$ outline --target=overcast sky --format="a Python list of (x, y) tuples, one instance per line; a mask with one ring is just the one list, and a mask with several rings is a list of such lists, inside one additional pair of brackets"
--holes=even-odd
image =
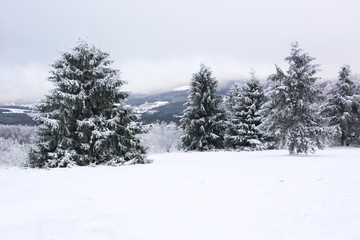
[(47, 80), (50, 65), (59, 57), (61, 51), (69, 51), (76, 45), (78, 37), (87, 37), (88, 41), (101, 49), (110, 53), (114, 68), (120, 69), (123, 79), (129, 81), (124, 90), (139, 91), (151, 91), (177, 87), (189, 84), (192, 74), (198, 71), (201, 62), (210, 67), (215, 77), (220, 81), (244, 79), (248, 77), (251, 67), (255, 70), (258, 77), (264, 79), (270, 74), (275, 72), (274, 63), (286, 69), (284, 58), (289, 55), (291, 42), (298, 41), (301, 48), (317, 59), (313, 63), (320, 63), (322, 71), (317, 75), (325, 79), (336, 79), (341, 66), (349, 63), (354, 73), (360, 73), (360, 0), (354, 0), (203, 0), (183, 0), (179, 1), (163, 0), (98, 0), (1, 0), (0, 15), (0, 103), (25, 102), (32, 102), (43, 97), (52, 86)]

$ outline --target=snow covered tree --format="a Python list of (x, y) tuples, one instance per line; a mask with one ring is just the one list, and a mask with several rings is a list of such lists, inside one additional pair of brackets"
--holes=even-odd
[(263, 136), (259, 127), (262, 121), (262, 117), (260, 113), (260, 110), (265, 101), (265, 96), (263, 87), (259, 80), (255, 76), (253, 70), (251, 73), (251, 79), (247, 81), (245, 85), (242, 87), (237, 83), (231, 88), (226, 99), (226, 107), (228, 119), (228, 123), (226, 135), (226, 146), (233, 149), (240, 150), (261, 150), (265, 148)]
[(323, 118), (318, 115), (318, 104), (321, 99), (321, 90), (314, 84), (318, 78), (314, 76), (318, 71), (319, 64), (312, 64), (313, 58), (299, 48), (298, 43), (293, 43), (290, 56), (284, 59), (289, 63), (289, 68), (286, 73), (276, 66), (277, 73), (270, 76), (269, 80), (276, 82), (269, 94), (269, 101), (266, 103), (264, 112), (267, 115), (262, 124), (263, 129), (271, 136), (278, 140), (281, 146), (287, 146), (290, 153), (314, 153), (316, 148), (322, 149), (325, 145), (326, 131)]
[[(227, 119), (230, 119), (233, 115), (236, 112), (235, 107), (239, 105), (241, 94), (242, 96), (242, 88), (240, 83), (236, 82), (230, 87), (229, 91), (225, 97), (225, 107), (226, 115)], [(229, 123), (230, 122), (226, 123), (229, 124)]]
[(242, 104), (242, 100), (243, 90), (239, 83), (235, 83), (235, 84), (231, 86), (227, 95), (225, 98), (225, 106), (227, 121), (227, 127), (225, 133), (225, 146), (230, 149), (241, 150), (242, 148), (242, 130), (240, 134), (240, 124), (242, 124), (242, 117), (239, 116), (239, 109)]
[(120, 71), (110, 68), (112, 62), (109, 58), (109, 54), (89, 45), (81, 39), (78, 45), (70, 52), (64, 52), (61, 57), (52, 65), (53, 69), (49, 78), (55, 87), (37, 106), (38, 113), (33, 117), (39, 124), (35, 146), (30, 153), (28, 165), (32, 167), (68, 167), (74, 165), (93, 165), (102, 164), (115, 165), (145, 163), (145, 150), (136, 135), (141, 129), (133, 122), (137, 119), (130, 109), (122, 102), (128, 97), (128, 93), (118, 90), (124, 83), (120, 78)]
[(190, 90), (187, 103), (184, 105), (187, 106), (181, 119), (181, 126), (184, 131), (184, 134), (181, 138), (183, 148), (188, 151), (194, 150), (201, 151), (206, 151), (214, 149), (220, 149), (224, 148), (225, 113), (221, 106), (222, 100), (221, 96), (216, 95), (217, 81), (212, 75), (211, 69), (203, 65), (201, 65), (199, 72), (194, 74), (191, 81)]
[(328, 119), (330, 127), (334, 127), (336, 130), (337, 136), (342, 146), (347, 146), (352, 143), (357, 143), (360, 139), (360, 100), (359, 83), (351, 79), (350, 74), (350, 66), (344, 64), (341, 68), (337, 82), (330, 85), (329, 89), (327, 92), (327, 99), (323, 107), (323, 113)]

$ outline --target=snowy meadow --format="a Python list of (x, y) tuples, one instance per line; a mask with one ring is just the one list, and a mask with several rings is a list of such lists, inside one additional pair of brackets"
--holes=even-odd
[(124, 103), (129, 94), (119, 89), (126, 82), (120, 79), (120, 70), (111, 68), (110, 55), (82, 40), (70, 53), (63, 53), (54, 64), (49, 79), (56, 88), (37, 105), (34, 118), (39, 127), (0, 126), (0, 239), (60, 240), (77, 239), (92, 240), (101, 239), (150, 240), (189, 239), (193, 240), (284, 239), (305, 240), (360, 239), (360, 188), (360, 148), (345, 147), (322, 150), (327, 146), (360, 146), (360, 81), (351, 77), (350, 65), (341, 66), (338, 80), (324, 90), (315, 84), (319, 65), (311, 63), (314, 59), (293, 42), (289, 58), (285, 58), (290, 68), (286, 72), (277, 67), (276, 73), (269, 76), (272, 83), (266, 90), (253, 71), (247, 83), (233, 85), (226, 96), (217, 95), (217, 81), (209, 67), (201, 64), (199, 72), (193, 74), (185, 109), (179, 120), (181, 124), (157, 122), (144, 126), (133, 110)]
[(202, 239), (302, 239), (360, 239), (360, 207), (360, 177), (359, 148), (331, 148), (309, 156), (300, 155), (290, 156), (286, 150), (274, 150), (251, 152), (179, 152), (150, 154), (149, 158), (155, 161), (151, 164), (116, 167), (99, 166), (95, 167), (80, 167), (46, 170), (42, 169), (0, 168), (0, 239), (58, 240), (79, 239)]

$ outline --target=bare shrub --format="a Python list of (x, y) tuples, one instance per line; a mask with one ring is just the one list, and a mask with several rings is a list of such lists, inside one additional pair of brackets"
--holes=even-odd
[(30, 148), (31, 140), (35, 132), (36, 127), (31, 126), (9, 125), (0, 125), (0, 166), (7, 167), (12, 167), (19, 166), (26, 162), (29, 148)]
[(11, 139), (7, 139), (0, 137), (0, 166), (11, 167), (19, 166), (26, 162), (27, 158), (28, 151), (29, 145), (27, 144), (22, 144), (17, 141), (18, 140)]
[(36, 128), (37, 127), (31, 126), (11, 125), (0, 125), (0, 138), (16, 140), (18, 142), (22, 144), (27, 144), (31, 143), (31, 139), (35, 132)]
[(152, 124), (146, 126), (147, 129), (145, 134), (142, 134), (141, 137), (143, 144), (149, 148), (149, 152), (167, 152), (176, 151), (180, 150), (180, 138), (182, 134), (182, 129), (173, 122), (169, 123), (161, 122), (156, 123)]

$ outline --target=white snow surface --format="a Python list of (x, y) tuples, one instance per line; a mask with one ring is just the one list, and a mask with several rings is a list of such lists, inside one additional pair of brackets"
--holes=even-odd
[(321, 151), (309, 156), (290, 156), (287, 151), (281, 150), (254, 152), (210, 152), (200, 153), (184, 152), (150, 155), (149, 158), (154, 160), (153, 164), (118, 167), (76, 167), (67, 169), (40, 170), (36, 169), (0, 168), (0, 239), (55, 240), (67, 240), (72, 239), (83, 240), (103, 239), (144, 240), (213, 240), (217, 239), (232, 240), (279, 240), (283, 239), (300, 240), (345, 240), (360, 239), (360, 149), (350, 148), (337, 148)]
[(140, 114), (145, 113), (145, 112), (149, 114), (153, 114), (157, 112), (156, 110), (152, 110), (152, 109), (163, 106), (169, 104), (169, 102), (167, 101), (158, 101), (151, 103), (147, 102), (141, 105), (137, 106), (133, 106), (134, 112)]
[(190, 85), (185, 85), (183, 86), (178, 87), (174, 89), (172, 90), (174, 91), (182, 91), (189, 90), (190, 89)]
[(13, 113), (18, 114), (22, 113), (20, 114), (25, 113), (29, 113), (30, 111), (29, 109), (25, 109), (11, 108), (0, 108), (0, 109), (9, 111), (7, 112), (3, 112), (4, 114), (9, 113)]

